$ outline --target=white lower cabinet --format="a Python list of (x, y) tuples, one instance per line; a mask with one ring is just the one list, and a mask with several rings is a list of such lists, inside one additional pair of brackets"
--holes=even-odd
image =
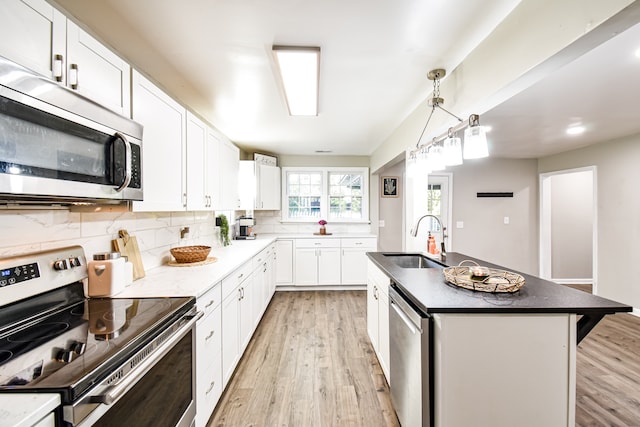
[(282, 242), (283, 247), (278, 246), (278, 258), (277, 263), (278, 285), (294, 284), (298, 286), (331, 285), (363, 285), (367, 283), (367, 259), (366, 252), (375, 251), (377, 246), (377, 239), (373, 237), (323, 237), (321, 238), (299, 238), (293, 240), (293, 270), (294, 274), (293, 283), (287, 282), (287, 269), (290, 258), (283, 259), (288, 256), (285, 245), (288, 240), (278, 241), (278, 245)]
[(203, 312), (203, 316), (196, 324), (196, 405), (197, 412), (196, 419), (196, 427), (205, 427), (221, 395), (223, 389), (222, 372), (222, 319), (221, 296), (221, 284), (218, 284), (197, 300), (198, 311)]
[(363, 284), (367, 283), (367, 263), (368, 259), (365, 252), (376, 251), (377, 245), (377, 238), (366, 238), (341, 238), (341, 245), (342, 250), (341, 261), (341, 284)]
[(294, 264), (293, 261), (294, 241), (288, 239), (286, 240), (277, 240), (275, 244), (275, 283), (282, 286), (293, 285)]
[(388, 383), (391, 384), (391, 380), (389, 372), (390, 351), (389, 344), (389, 302), (388, 291), (390, 280), (386, 275), (369, 260), (367, 258), (367, 330), (373, 347)]
[(303, 286), (307, 285), (339, 285), (341, 282), (341, 274), (340, 243), (340, 239), (296, 239), (295, 243), (296, 247), (295, 252), (295, 284)]

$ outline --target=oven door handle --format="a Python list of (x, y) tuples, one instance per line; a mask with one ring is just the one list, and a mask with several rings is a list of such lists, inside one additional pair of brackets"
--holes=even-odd
[(162, 347), (158, 349), (150, 356), (143, 361), (134, 372), (124, 378), (122, 381), (111, 387), (105, 393), (89, 397), (91, 403), (100, 403), (110, 405), (115, 402), (127, 392), (145, 375), (149, 372), (162, 357), (171, 350), (176, 343), (188, 332), (203, 315), (201, 311), (195, 315), (191, 316), (190, 320), (167, 340), (163, 343)]

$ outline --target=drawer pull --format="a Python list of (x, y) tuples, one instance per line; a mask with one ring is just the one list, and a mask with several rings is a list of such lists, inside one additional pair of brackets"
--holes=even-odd
[(212, 390), (215, 385), (215, 381), (212, 381), (210, 384), (209, 388), (206, 390), (205, 394), (209, 394)]
[(241, 279), (244, 275), (244, 273), (241, 274), (236, 278)]
[(316, 242), (316, 243), (313, 244), (317, 246), (321, 245), (321, 243), (320, 242)]
[(214, 300), (212, 299), (210, 302), (205, 305), (205, 308), (207, 308), (213, 305), (214, 304)]
[(206, 338), (205, 336), (205, 341), (210, 339), (213, 336), (215, 331), (213, 330), (212, 329)]

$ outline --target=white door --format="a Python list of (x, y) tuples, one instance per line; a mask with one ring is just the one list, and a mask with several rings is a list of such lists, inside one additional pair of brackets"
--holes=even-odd
[(256, 196), (256, 204), (255, 208), (258, 210), (280, 210), (281, 208), (280, 204), (281, 192), (280, 183), (281, 175), (280, 168), (276, 166), (264, 165), (256, 163), (256, 171), (257, 187), (259, 190)]
[(242, 353), (246, 347), (254, 331), (256, 314), (255, 313), (256, 308), (254, 302), (256, 294), (253, 277), (249, 276), (242, 283), (239, 288), (241, 292), (240, 299), (240, 353)]
[(595, 248), (597, 247), (597, 204), (595, 183), (596, 179), (596, 166), (540, 174), (540, 276), (558, 283), (592, 285), (592, 292), (596, 293), (597, 259)]
[(133, 207), (135, 211), (178, 211), (186, 209), (185, 192), (185, 168), (186, 109), (135, 70), (133, 73), (132, 118), (144, 126), (142, 149), (143, 159), (142, 163), (144, 202), (134, 202)]
[(0, 55), (9, 59), (46, 77), (64, 82), (64, 62), (66, 58), (66, 17), (52, 6), (43, 0), (1, 0), (0, 5)]
[(351, 248), (344, 248), (342, 251), (342, 271), (341, 284), (362, 284), (366, 283), (367, 275), (367, 258), (365, 249)]
[(128, 63), (81, 29), (71, 21), (67, 21), (67, 86), (75, 90), (124, 116), (130, 116), (131, 97), (130, 67)]
[(278, 284), (293, 284), (293, 240), (278, 240), (276, 243), (275, 272), (275, 282)]
[(206, 150), (206, 158), (205, 183), (206, 193), (209, 199), (209, 208), (214, 209), (221, 205), (220, 192), (220, 139), (216, 133), (210, 128), (208, 128)]
[[(407, 181), (413, 183), (413, 206), (407, 206), (407, 211), (409, 227), (407, 227), (408, 232), (416, 227), (418, 219), (427, 214), (436, 216), (442, 222), (443, 230), (435, 219), (428, 217), (423, 219), (419, 224), (417, 237), (407, 236), (407, 251), (427, 251), (427, 240), (429, 232), (435, 237), (438, 251), (444, 235), (445, 249), (449, 251), (453, 251), (451, 219), (451, 174), (431, 174), (418, 177), (412, 181)], [(424, 180), (428, 180), (425, 187)]]

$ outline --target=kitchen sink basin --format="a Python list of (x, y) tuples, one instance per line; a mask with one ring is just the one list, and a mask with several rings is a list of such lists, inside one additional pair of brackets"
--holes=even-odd
[(420, 254), (402, 253), (390, 253), (388, 254), (382, 254), (387, 258), (398, 266), (404, 268), (444, 268), (444, 266), (432, 259), (426, 256)]

